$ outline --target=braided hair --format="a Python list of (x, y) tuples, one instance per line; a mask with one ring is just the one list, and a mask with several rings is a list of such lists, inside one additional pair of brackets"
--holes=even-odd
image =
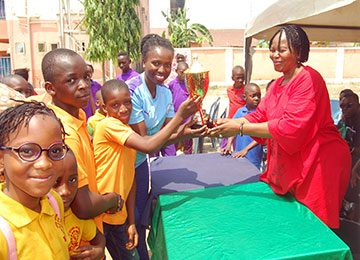
[[(305, 62), (309, 59), (308, 58), (310, 47), (309, 40), (305, 32), (300, 26), (296, 25), (284, 25), (276, 32), (270, 40), (269, 48), (271, 48), (274, 39), (279, 33), (279, 40), (282, 36), (282, 33), (285, 33), (290, 52), (292, 53), (294, 51), (299, 55), (298, 62), (301, 63)], [(278, 51), (280, 48), (280, 39), (279, 41), (279, 45), (277, 47)]]
[(52, 117), (59, 123), (61, 130), (63, 138), (64, 140), (65, 136), (65, 131), (63, 125), (60, 120), (55, 114), (53, 110), (49, 108), (42, 102), (38, 102), (34, 101), (30, 102), (23, 101), (17, 101), (22, 103), (14, 107), (10, 107), (0, 114), (0, 146), (4, 145), (10, 141), (10, 134), (16, 132), (20, 126), (27, 127), (29, 123), (33, 116), (38, 115), (42, 115)]
[(163, 47), (169, 50), (174, 54), (174, 49), (170, 41), (156, 34), (148, 34), (142, 39), (141, 44), (141, 49), (142, 59), (145, 60), (147, 55), (149, 51), (158, 46)]

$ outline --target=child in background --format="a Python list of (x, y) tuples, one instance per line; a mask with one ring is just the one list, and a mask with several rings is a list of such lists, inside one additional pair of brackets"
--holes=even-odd
[[(52, 188), (61, 196), (64, 204), (65, 218), (65, 228), (69, 237), (70, 242), (69, 245), (69, 251), (71, 256), (76, 255), (76, 259), (81, 259), (88, 258), (94, 260), (103, 258), (105, 254), (104, 252), (105, 246), (105, 236), (97, 229), (93, 220), (81, 220), (73, 213), (70, 207), (77, 193), (78, 183), (77, 165), (75, 156), (71, 150), (69, 150), (63, 161), (64, 167)], [(80, 241), (90, 241), (90, 245), (80, 246)]]
[(119, 68), (123, 71), (116, 77), (116, 79), (124, 81), (124, 82), (138, 75), (140, 75), (130, 67), (131, 61), (127, 52), (120, 52), (117, 57), (118, 64)]
[(96, 104), (96, 92), (100, 90), (102, 86), (101, 85), (101, 84), (93, 80), (92, 79), (94, 73), (94, 69), (92, 65), (91, 64), (87, 64), (87, 66), (90, 76), (90, 97), (88, 103), (88, 105), (84, 108), (82, 109), (85, 111), (86, 117), (87, 119), (93, 115), (95, 114), (96, 110), (98, 107)]
[[(232, 79), (234, 82), (233, 86), (227, 88), (227, 93), (229, 100), (229, 109), (228, 118), (233, 118), (234, 114), (238, 111), (238, 109), (244, 106), (245, 106), (246, 102), (244, 99), (244, 90), (245, 72), (244, 68), (241, 66), (237, 65), (233, 67), (232, 72)], [(226, 148), (227, 144), (227, 138), (223, 138), (221, 144), (221, 149), (222, 149)], [(233, 147), (234, 149), (235, 147), (235, 143)], [(233, 139), (233, 143), (234, 141), (236, 139)]]
[(228, 118), (233, 118), (234, 114), (238, 111), (238, 109), (244, 106), (245, 106), (246, 102), (244, 99), (244, 91), (245, 71), (243, 67), (238, 65), (233, 68), (232, 73), (232, 79), (234, 82), (233, 86), (227, 88), (227, 93), (229, 100), (229, 111)]
[[(262, 146), (260, 145), (254, 140), (250, 136), (244, 135), (245, 136), (236, 135), (236, 141), (235, 152), (232, 156), (236, 158), (241, 158), (245, 157), (251, 162), (258, 168), (260, 169), (262, 158), (263, 151), (262, 150)], [(250, 83), (245, 86), (244, 91), (244, 100), (246, 101), (246, 105), (238, 110), (232, 118), (240, 118), (249, 113), (255, 111), (260, 102), (261, 98), (261, 92), (259, 86), (253, 83)], [(220, 151), (224, 154), (231, 154), (231, 148), (234, 137), (230, 137), (227, 144), (226, 148)]]
[(67, 134), (65, 138), (65, 143), (71, 148), (75, 155), (78, 167), (78, 191), (71, 206), (74, 213), (81, 219), (88, 219), (93, 218), (100, 231), (102, 231), (102, 217), (99, 215), (108, 210), (114, 213), (121, 209), (122, 203), (120, 196), (115, 193), (111, 193), (100, 195), (97, 188), (95, 162), (92, 144), (87, 130), (85, 113), (81, 108), (86, 107), (90, 97), (90, 85), (91, 73), (82, 57), (73, 51), (68, 49), (57, 48), (51, 51), (45, 55), (42, 61), (42, 71), (45, 82), (45, 87), (48, 94), (52, 96), (52, 103), (47, 105), (53, 110), (63, 123)]
[(101, 120), (105, 118), (106, 114), (106, 113), (103, 109), (103, 105), (102, 107), (103, 101), (101, 93), (101, 89), (96, 92), (96, 105), (98, 108), (95, 114), (89, 118), (88, 119), (87, 123), (88, 129), (90, 136), (93, 136), (96, 126)]
[[(168, 77), (171, 71), (171, 66), (174, 54), (174, 50), (170, 42), (166, 39), (154, 34), (148, 34), (142, 40), (141, 45), (142, 59), (145, 72), (133, 78), (127, 82), (133, 103), (132, 112), (129, 120), (129, 124), (135, 132), (142, 136), (148, 135), (149, 136), (156, 134), (164, 126), (169, 123), (174, 116), (174, 110), (171, 92), (163, 83)], [(145, 226), (141, 224), (141, 220), (148, 196), (149, 180), (149, 172), (146, 154), (138, 152), (135, 164), (135, 176), (137, 188), (136, 196), (137, 228), (139, 235), (139, 243), (138, 250), (141, 259), (148, 260), (148, 254), (145, 241)], [(206, 132), (206, 126), (199, 129), (190, 129), (191, 124), (184, 124), (170, 137), (167, 145), (178, 142), (182, 139), (192, 138), (196, 136), (203, 136)]]
[[(61, 123), (52, 110), (46, 107), (43, 103), (33, 102), (25, 102), (17, 106), (9, 108), (0, 114), (0, 156), (3, 160), (5, 171), (5, 183), (0, 184), (0, 216), (9, 226), (8, 230), (2, 226), (0, 233), (0, 259), (6, 259), (13, 253), (19, 259), (69, 259), (68, 246), (69, 240), (64, 228), (64, 209), (62, 201), (59, 195), (51, 189), (63, 168), (63, 160), (68, 150), (64, 142), (65, 132)], [(5, 236), (6, 231), (15, 238), (14, 243), (8, 243)], [(16, 247), (8, 250), (11, 245)]]
[[(184, 72), (188, 69), (188, 64), (182, 61), (180, 61), (177, 65), (176, 70), (177, 76), (174, 80), (169, 83), (169, 88), (172, 94), (173, 98), (174, 112), (176, 113), (178, 110), (180, 106), (189, 96), (189, 94), (185, 85), (185, 76)], [(184, 154), (192, 154), (193, 139), (186, 139), (182, 141), (184, 146)], [(176, 143), (175, 146), (176, 150), (177, 150), (179, 143)], [(187, 118), (183, 123), (187, 122), (190, 118)]]
[[(172, 120), (158, 132), (151, 136), (141, 136), (132, 130), (128, 123), (132, 109), (132, 104), (129, 90), (127, 86), (123, 81), (117, 80), (111, 80), (106, 82), (101, 90), (104, 102), (103, 106), (108, 116), (98, 124), (94, 136), (94, 143), (98, 185), (100, 193), (115, 192), (119, 193), (126, 202), (126, 207), (120, 212), (113, 215), (105, 214), (104, 219), (104, 233), (106, 237), (106, 245), (113, 259), (137, 259), (139, 258), (136, 248), (138, 241), (138, 235), (135, 225), (135, 202), (136, 182), (134, 182), (136, 150), (146, 153), (153, 153), (159, 149), (182, 122), (189, 116), (197, 111), (196, 106), (192, 100), (187, 99), (179, 109)], [(199, 103), (200, 98), (196, 99)]]
[(34, 95), (34, 93), (33, 88), (30, 87), (28, 83), (22, 76), (18, 75), (9, 75), (5, 77), (4, 77), (1, 82), (6, 85), (15, 90), (19, 92), (25, 96), (25, 98), (28, 98), (30, 96)]

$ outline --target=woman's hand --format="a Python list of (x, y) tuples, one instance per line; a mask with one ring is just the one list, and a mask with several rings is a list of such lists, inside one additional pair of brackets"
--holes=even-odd
[(210, 129), (209, 128), (209, 132), (210, 136), (219, 137), (221, 138), (226, 137), (230, 137), (239, 134), (240, 128), (240, 123), (241, 121), (234, 119), (217, 119), (215, 123), (215, 127)]
[(178, 132), (180, 137), (186, 137), (186, 139), (197, 137), (202, 137), (208, 134), (208, 127), (205, 125), (199, 128), (192, 128), (192, 126), (196, 124), (198, 121), (195, 119), (193, 118), (187, 122), (179, 127)]

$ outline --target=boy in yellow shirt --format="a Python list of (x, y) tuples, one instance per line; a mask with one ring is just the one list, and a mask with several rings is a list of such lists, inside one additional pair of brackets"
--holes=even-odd
[(114, 213), (121, 209), (122, 203), (120, 196), (114, 192), (102, 195), (98, 193), (96, 181), (96, 173), (93, 149), (87, 129), (85, 112), (81, 109), (87, 106), (90, 95), (90, 72), (85, 62), (80, 55), (71, 50), (67, 49), (58, 48), (47, 53), (42, 60), (42, 71), (45, 82), (45, 88), (48, 94), (52, 96), (52, 103), (48, 105), (62, 121), (66, 132), (65, 143), (71, 148), (75, 155), (77, 161), (78, 171), (78, 185), (79, 189), (71, 206), (74, 213), (81, 219), (88, 219), (93, 218), (100, 231), (102, 231), (102, 219), (99, 215), (108, 210)]
[(88, 118), (88, 131), (90, 135), (92, 137), (96, 127), (96, 126), (101, 120), (105, 118), (106, 114), (102, 107), (103, 101), (101, 93), (101, 89), (96, 92), (96, 105), (99, 107), (96, 111), (94, 115)]
[[(101, 90), (104, 103), (103, 108), (108, 116), (97, 125), (93, 141), (94, 145), (98, 187), (101, 194), (112, 192), (116, 192), (120, 194), (125, 201), (126, 205), (122, 211), (113, 215), (105, 214), (103, 219), (104, 223), (104, 232), (106, 239), (106, 246), (113, 259), (139, 259), (136, 249), (138, 242), (138, 236), (135, 225), (135, 200), (136, 184), (134, 180), (135, 168), (136, 150), (146, 153), (152, 154), (162, 147), (170, 136), (183, 121), (197, 111), (196, 106), (192, 100), (188, 99), (182, 104), (172, 120), (157, 133), (152, 136), (140, 136), (127, 124), (132, 110), (132, 103), (129, 90), (125, 82), (118, 80), (112, 80), (105, 82)], [(195, 102), (200, 102), (201, 98), (197, 98)]]
[[(72, 202), (75, 198), (78, 187), (78, 179), (76, 159), (75, 156), (70, 149), (63, 161), (64, 167), (53, 187), (53, 188), (61, 197), (64, 203), (65, 219), (65, 228), (70, 239), (69, 248), (70, 254), (78, 254), (77, 257), (82, 259), (88, 257), (93, 260), (104, 258), (105, 240), (105, 236), (97, 229), (93, 220), (81, 220), (73, 213), (70, 207)], [(90, 245), (80, 246), (80, 241), (90, 241)]]
[(63, 168), (63, 160), (68, 150), (64, 142), (65, 131), (60, 121), (51, 110), (42, 103), (34, 102), (26, 102), (20, 105), (9, 108), (0, 114), (0, 158), (3, 159), (5, 172), (5, 183), (0, 184), (0, 215), (3, 225), (9, 225), (0, 227), (0, 259), (7, 259), (12, 256), (22, 260), (45, 259), (69, 259), (68, 246), (69, 240), (64, 228), (64, 209), (62, 201), (59, 195), (51, 189)]

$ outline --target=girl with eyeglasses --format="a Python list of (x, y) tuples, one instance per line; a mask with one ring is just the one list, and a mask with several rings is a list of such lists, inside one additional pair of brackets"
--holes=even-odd
[(6, 259), (10, 256), (17, 255), (18, 259), (69, 259), (68, 246), (69, 239), (65, 232), (63, 223), (64, 215), (64, 208), (63, 203), (59, 195), (51, 189), (63, 168), (63, 160), (68, 150), (64, 142), (65, 131), (61, 123), (52, 110), (46, 107), (43, 103), (33, 102), (24, 102), (19, 105), (8, 109), (0, 114), (0, 157), (4, 161), (5, 183), (0, 184), (0, 237), (0, 259)]

